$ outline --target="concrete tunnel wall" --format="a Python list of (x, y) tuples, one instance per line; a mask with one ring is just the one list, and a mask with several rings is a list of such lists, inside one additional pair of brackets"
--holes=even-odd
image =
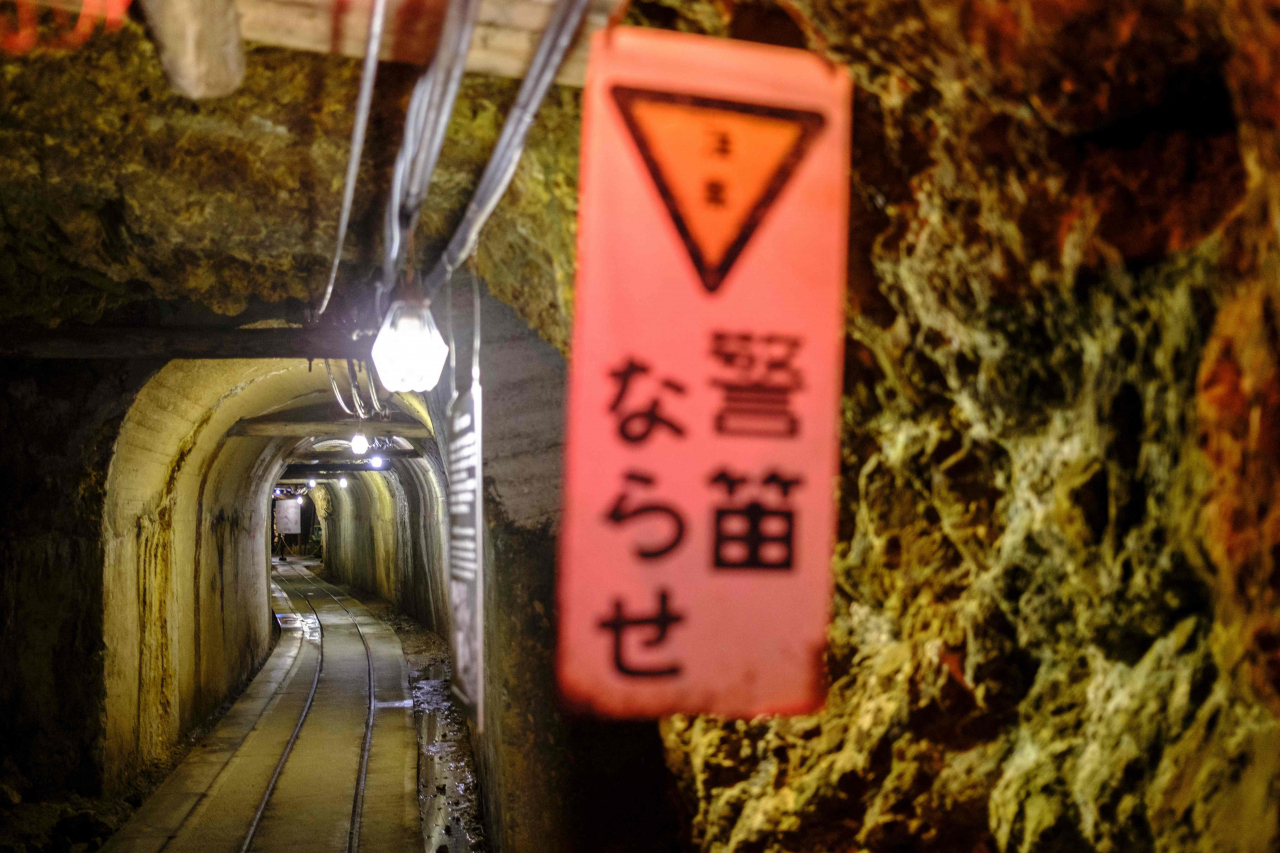
[(68, 789), (90, 794), (127, 788), (145, 771), (164, 766), (178, 737), (220, 704), (262, 660), (271, 638), (266, 591), (268, 493), (292, 440), (225, 437), (234, 421), (282, 406), (326, 399), (328, 382), (303, 361), (133, 361), (121, 362), (10, 362), (0, 402), (0, 463), (10, 476), (0, 501), (0, 706), (0, 761), (11, 761), (35, 793)]
[[(509, 307), (485, 295), (483, 303), (482, 377), (485, 397), (484, 431), (487, 532), (484, 615), (486, 713), (483, 734), (472, 740), (483, 791), (486, 827), (493, 850), (539, 853), (595, 848), (576, 839), (571, 799), (573, 742), (569, 723), (559, 711), (554, 686), (554, 542), (559, 503), (565, 361), (555, 349), (540, 339)], [(437, 429), (437, 441), (428, 443), (422, 460), (392, 460), (381, 473), (347, 474), (348, 486), (340, 489), (336, 476), (319, 480), (312, 494), (322, 526), (325, 576), (384, 598), (450, 640), (452, 636), (444, 557), (447, 480), (442, 461), (447, 450), (445, 407), (450, 393), (444, 377), (417, 414)], [(471, 298), (461, 286), (454, 301), (460, 377), (464, 388), (469, 376)]]
[[(24, 744), (0, 744), (0, 760), (11, 757), (46, 789), (119, 790), (166, 761), (179, 738), (235, 692), (263, 659), (271, 642), (268, 591), (271, 488), (298, 440), (226, 436), (239, 418), (331, 399), (324, 372), (300, 361), (178, 361), (107, 367), (89, 364), (25, 367), (29, 379), (4, 389), (9, 445), (0, 449), (16, 476), (2, 516), (0, 604), (4, 605), (0, 726), (21, 734)], [(554, 684), (554, 581), (565, 362), (508, 308), (487, 297), (484, 302), (488, 548), (486, 564), (486, 732), (473, 740), (492, 847), (505, 851), (599, 850), (608, 838), (616, 850), (647, 850), (646, 833), (670, 837), (660, 743), (653, 724), (611, 724), (569, 719), (558, 710)], [(352, 475), (346, 491), (324, 483), (313, 492), (326, 546), (326, 572), (333, 578), (384, 597), (446, 638), (452, 636), (443, 562), (445, 483), (438, 447), (427, 439), (423, 460), (395, 460), (384, 473)], [(428, 400), (400, 400), (419, 420), (441, 424), (447, 394), (444, 383)], [(53, 407), (66, 433), (60, 437), (38, 410)], [(469, 300), (458, 300), (460, 329), (467, 329)], [(43, 466), (32, 464), (22, 454), (49, 449)], [(48, 519), (65, 492), (71, 512)], [(52, 589), (64, 598), (47, 608), (39, 600)]]
[[(571, 718), (560, 711), (555, 686), (555, 544), (559, 513), (566, 363), (560, 353), (537, 336), (510, 308), (486, 295), (482, 301), (486, 536), (484, 618), (486, 703), (483, 735), (472, 737), (490, 847), (508, 853), (541, 853), (670, 850), (679, 827), (666, 794), (670, 783), (653, 723), (613, 723)], [(452, 637), (444, 571), (444, 508), (448, 486), (441, 461), (447, 448), (445, 408), (449, 394), (447, 378), (429, 395), (419, 417), (436, 425), (437, 439), (420, 460), (394, 460), (383, 472), (348, 475), (348, 488), (338, 488), (336, 476), (319, 482), (312, 493), (322, 525), (325, 576), (386, 598), (448, 639)], [(469, 375), (471, 298), (461, 285), (454, 300), (459, 370), (464, 387)]]
[(390, 460), (383, 472), (347, 474), (348, 486), (340, 489), (336, 477), (320, 480), (310, 494), (321, 526), (324, 573), (328, 578), (383, 598), (449, 640), (451, 616), (447, 584), (444, 577), (446, 531), (443, 510), (446, 485), (438, 458)]
[(270, 489), (297, 439), (225, 436), (236, 420), (293, 404), (316, 401), (328, 393), (322, 371), (308, 371), (306, 361), (171, 361), (145, 384), (121, 424), (107, 478), (102, 524), (104, 679), (103, 775), (106, 788), (117, 786), (148, 766), (165, 763), (176, 740), (236, 690), (265, 658), (271, 639), (269, 600)]

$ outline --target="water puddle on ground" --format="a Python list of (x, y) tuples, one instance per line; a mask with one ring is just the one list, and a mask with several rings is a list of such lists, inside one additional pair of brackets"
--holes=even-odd
[(378, 599), (356, 595), (369, 612), (396, 632), (402, 644), (409, 672), (409, 683), (420, 752), (418, 768), (419, 802), (426, 853), (486, 853), (487, 849), (482, 826), (479, 790), (466, 717), (450, 689), (451, 662), (448, 647), (443, 639)]

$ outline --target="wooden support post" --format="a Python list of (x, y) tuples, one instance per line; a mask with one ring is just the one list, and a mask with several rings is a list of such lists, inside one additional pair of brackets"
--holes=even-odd
[(245, 64), (236, 0), (141, 0), (147, 23), (158, 46), (162, 62), (174, 89), (184, 96), (195, 99), (225, 96), (236, 90), (244, 78)]

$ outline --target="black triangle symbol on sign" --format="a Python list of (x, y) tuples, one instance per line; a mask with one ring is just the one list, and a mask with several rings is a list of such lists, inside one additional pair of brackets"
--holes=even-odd
[(707, 292), (716, 292), (824, 125), (823, 115), (814, 112), (619, 86), (610, 91)]

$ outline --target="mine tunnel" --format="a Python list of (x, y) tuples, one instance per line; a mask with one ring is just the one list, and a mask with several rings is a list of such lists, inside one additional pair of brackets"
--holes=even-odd
[(1277, 853), (1280, 838), (1280, 14), (1264, 0), (1199, 4), (1119, 0), (708, 2), (309, 0), (0, 0), (0, 853), (329, 851), (333, 853)]

